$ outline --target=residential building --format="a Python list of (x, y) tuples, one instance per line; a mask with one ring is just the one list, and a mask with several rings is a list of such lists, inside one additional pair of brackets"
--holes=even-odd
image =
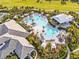
[(15, 52), (20, 59), (23, 59), (27, 56), (31, 54), (31, 53), (34, 49), (34, 47), (26, 40), (28, 39), (24, 39), (27, 37), (29, 33), (23, 28), (13, 20), (11, 20), (9, 21), (4, 23), (0, 25), (0, 59), (5, 59), (6, 57), (7, 56), (14, 51), (15, 51)]

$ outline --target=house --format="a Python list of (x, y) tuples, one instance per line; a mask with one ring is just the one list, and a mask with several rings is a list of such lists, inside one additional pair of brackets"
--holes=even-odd
[(6, 57), (7, 56), (11, 53), (15, 51), (15, 52), (20, 59), (23, 59), (27, 56), (31, 54), (31, 53), (34, 49), (34, 47), (26, 40), (28, 39), (24, 39), (28, 36), (29, 33), (23, 28), (13, 20), (11, 20), (9, 21), (4, 23), (0, 25), (0, 59), (5, 59)]
[(59, 15), (52, 16), (52, 20), (53, 18), (57, 23), (58, 21), (58, 26), (59, 24), (62, 28), (62, 26), (66, 28), (71, 26), (72, 25), (68, 22), (72, 22), (74, 19), (74, 17), (70, 15), (63, 14), (59, 14)]

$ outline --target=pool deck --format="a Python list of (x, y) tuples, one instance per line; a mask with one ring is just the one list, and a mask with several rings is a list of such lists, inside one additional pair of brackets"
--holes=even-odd
[[(60, 34), (60, 30), (58, 30), (58, 29), (53, 27), (53, 26), (49, 24), (46, 16), (36, 13), (33, 14), (24, 18), (24, 23), (28, 24), (26, 25), (31, 25), (33, 30), (32, 29), (31, 34), (32, 32), (36, 35), (37, 33), (37, 35), (42, 42), (47, 41), (54, 40), (54, 42), (60, 44), (64, 44), (66, 42), (59, 42), (59, 39), (56, 37)], [(34, 22), (34, 26), (33, 24)]]

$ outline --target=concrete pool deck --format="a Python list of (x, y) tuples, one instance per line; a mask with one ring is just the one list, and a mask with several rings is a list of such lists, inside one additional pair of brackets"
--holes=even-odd
[[(61, 44), (59, 43), (64, 44), (63, 42), (59, 42), (59, 39), (56, 37), (60, 34), (60, 30), (59, 30), (56, 28), (55, 28), (48, 23), (47, 17), (41, 14), (35, 13), (33, 14), (31, 14), (31, 15), (24, 18), (23, 20), (25, 24), (32, 26), (33, 31), (32, 29), (31, 33), (33, 33), (39, 37), (39, 38), (42, 42), (50, 40), (54, 40), (55, 43), (57, 43)], [(34, 24), (33, 25), (33, 23), (34, 23)], [(64, 41), (64, 40), (63, 39), (63, 41)]]

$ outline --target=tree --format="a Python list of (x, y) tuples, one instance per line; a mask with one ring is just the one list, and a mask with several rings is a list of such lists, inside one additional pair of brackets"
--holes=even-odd
[(15, 55), (10, 55), (12, 56), (7, 56), (6, 59), (17, 59), (19, 58)]
[(26, 59), (30, 59), (30, 57), (28, 56), (26, 57), (24, 58)]
[(41, 2), (39, 1), (41, 0), (37, 0), (37, 3)]
[(70, 55), (70, 59), (79, 59), (79, 52), (78, 54), (74, 53), (73, 53)]
[(61, 4), (65, 5), (66, 3), (66, 1), (62, 0), (61, 0)]
[(4, 6), (0, 5), (0, 9), (3, 9), (3, 7)]

